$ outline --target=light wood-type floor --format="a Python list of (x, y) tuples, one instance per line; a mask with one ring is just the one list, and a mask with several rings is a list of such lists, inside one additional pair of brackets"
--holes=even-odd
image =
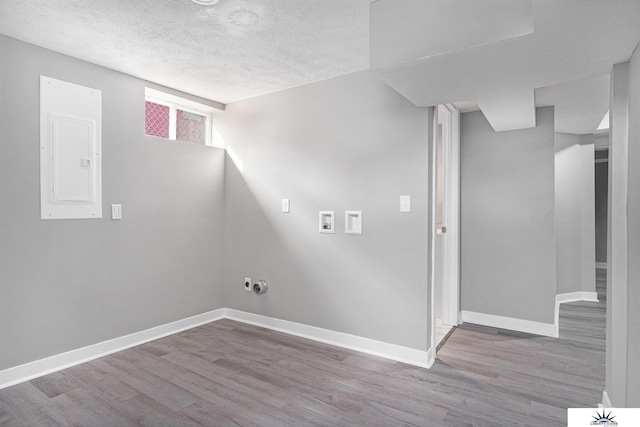
[[(314, 425), (337, 426), (550, 426), (566, 424), (566, 407), (596, 407), (604, 387), (604, 297), (598, 303), (575, 303), (563, 305), (561, 311), (561, 338), (553, 339), (465, 324), (457, 328), (441, 350), (432, 370), (422, 369), (227, 320), (218, 321), (0, 391), (0, 426), (195, 426), (295, 426)], [(599, 272), (599, 289), (603, 289), (603, 272)]]

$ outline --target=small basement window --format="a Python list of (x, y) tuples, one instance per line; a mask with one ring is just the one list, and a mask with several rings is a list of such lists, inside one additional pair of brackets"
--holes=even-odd
[(199, 103), (145, 87), (145, 135), (193, 143), (203, 145), (212, 146), (212, 114), (215, 108)]

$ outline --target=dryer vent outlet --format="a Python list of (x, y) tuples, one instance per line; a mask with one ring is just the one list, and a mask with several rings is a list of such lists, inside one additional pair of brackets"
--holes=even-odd
[(259, 281), (253, 285), (253, 292), (258, 295), (260, 295), (266, 293), (268, 289), (268, 285), (266, 281), (265, 280), (261, 280)]

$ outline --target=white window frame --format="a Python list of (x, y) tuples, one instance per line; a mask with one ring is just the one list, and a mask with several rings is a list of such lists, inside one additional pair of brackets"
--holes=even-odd
[(212, 115), (216, 108), (187, 99), (146, 87), (145, 90), (145, 100), (150, 102), (169, 107), (169, 139), (176, 140), (176, 131), (177, 109), (206, 117), (205, 132), (205, 146), (213, 146), (212, 135)]

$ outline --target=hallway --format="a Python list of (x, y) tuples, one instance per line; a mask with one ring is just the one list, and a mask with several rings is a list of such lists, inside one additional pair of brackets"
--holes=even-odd
[(577, 302), (560, 305), (560, 338), (550, 338), (468, 324), (464, 324), (457, 329), (438, 354), (438, 359), (432, 370), (452, 370), (457, 373), (456, 378), (469, 384), (465, 387), (459, 386), (458, 396), (465, 404), (456, 409), (459, 425), (464, 425), (463, 420), (474, 416), (476, 405), (490, 404), (494, 409), (496, 422), (514, 425), (566, 425), (566, 407), (597, 407), (605, 387), (605, 342), (606, 270), (598, 269), (596, 275), (599, 302)]

